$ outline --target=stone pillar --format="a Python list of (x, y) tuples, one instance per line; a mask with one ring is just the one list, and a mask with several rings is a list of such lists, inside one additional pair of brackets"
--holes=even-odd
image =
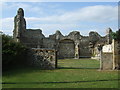
[(98, 48), (97, 46), (100, 56), (99, 58), (100, 62), (100, 69), (102, 70), (103, 69), (103, 65), (102, 56), (102, 45), (98, 44)]
[(111, 44), (112, 42), (112, 38), (110, 34), (112, 33), (112, 29), (110, 28), (109, 27), (106, 31), (107, 35), (107, 44)]
[(119, 66), (120, 62), (120, 55), (119, 50), (120, 52), (120, 47), (119, 42), (113, 39), (112, 43), (113, 47), (113, 71), (115, 69), (119, 69), (120, 68), (120, 64)]
[(102, 55), (102, 49), (100, 52), (100, 70), (104, 69), (103, 68), (103, 64)]
[(26, 29), (26, 22), (24, 16), (24, 10), (21, 8), (19, 8), (17, 12), (17, 14), (14, 18), (14, 24), (13, 37), (16, 42), (19, 42), (21, 38), (21, 37), (24, 33)]
[(75, 59), (79, 59), (80, 55), (80, 50), (79, 43), (75, 43)]
[(113, 50), (113, 69), (115, 69), (115, 40), (113, 38), (112, 42)]

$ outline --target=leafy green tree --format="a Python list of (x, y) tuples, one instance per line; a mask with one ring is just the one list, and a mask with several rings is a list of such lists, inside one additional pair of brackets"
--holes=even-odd
[(2, 36), (2, 62), (3, 70), (7, 70), (13, 67), (20, 66), (24, 64), (25, 64), (26, 58), (25, 58), (27, 54), (27, 48), (23, 45), (20, 43), (14, 41), (12, 37), (4, 34)]
[(120, 28), (118, 31), (114, 32), (111, 33), (112, 38), (118, 41), (120, 41)]

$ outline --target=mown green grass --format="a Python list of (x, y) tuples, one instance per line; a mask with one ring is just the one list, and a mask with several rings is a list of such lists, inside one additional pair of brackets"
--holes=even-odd
[(58, 67), (67, 67), (71, 68), (69, 67), (78, 68), (76, 67), (81, 68), (85, 68), (83, 69), (90, 68), (95, 68), (96, 69), (100, 67), (100, 62), (96, 60), (89, 59), (85, 59), (84, 58), (80, 59), (64, 59), (58, 60)]
[[(25, 68), (17, 69), (10, 71), (4, 72), (3, 75), (3, 82), (10, 83), (8, 84), (3, 84), (3, 88), (118, 88), (118, 81), (113, 79), (118, 79), (118, 71), (100, 71), (99, 68), (99, 61), (95, 60), (87, 59), (78, 59), (80, 60), (74, 59), (66, 59), (62, 60), (58, 60), (58, 67), (60, 68), (53, 70), (41, 70), (37, 68)], [(11, 83), (17, 83), (15, 84), (9, 84)], [(101, 81), (102, 80), (104, 81)]]

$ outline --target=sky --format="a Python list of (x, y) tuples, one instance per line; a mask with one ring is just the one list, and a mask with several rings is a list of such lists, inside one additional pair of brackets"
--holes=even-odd
[(79, 31), (81, 35), (88, 36), (90, 31), (95, 31), (99, 33), (99, 34), (103, 36), (106, 35), (106, 29), (110, 27), (113, 31), (119, 30), (118, 29), (118, 3), (116, 2), (5, 2), (3, 3), (2, 4), (2, 19), (1, 17), (2, 23), (1, 25), (3, 33), (11, 35), (13, 34), (14, 24), (14, 18), (17, 13), (18, 8), (22, 8), (24, 9), (24, 13), (27, 25), (27, 29), (41, 29), (44, 35), (47, 36), (48, 36), (55, 33), (57, 31), (55, 30), (60, 30), (63, 35), (68, 35), (70, 32), (75, 31)]

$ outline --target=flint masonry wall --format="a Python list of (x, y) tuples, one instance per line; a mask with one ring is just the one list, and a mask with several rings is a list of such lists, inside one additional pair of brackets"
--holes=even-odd
[(38, 47), (39, 44), (40, 48), (42, 46), (42, 42), (43, 40), (42, 39), (46, 37), (43, 35), (41, 30), (39, 29), (26, 29), (26, 30), (23, 34), (22, 32), (20, 39), (19, 37), (20, 42), (31, 48), (34, 47), (32, 48)]
[(57, 51), (53, 49), (49, 49), (37, 48), (32, 48), (29, 53), (29, 65), (35, 67), (39, 67), (41, 69), (53, 69), (57, 68), (57, 58), (56, 54), (57, 56)]
[(59, 49), (58, 53), (59, 51), (58, 56), (60, 58), (74, 58), (75, 54), (75, 46), (74, 41), (67, 39), (63, 39), (65, 40), (61, 40), (59, 43)]
[(92, 53), (90, 50), (89, 45), (89, 43), (90, 41), (88, 36), (84, 37), (82, 37), (80, 43), (80, 57), (91, 57)]
[(113, 53), (111, 52), (112, 53), (108, 52), (105, 52), (107, 53), (102, 53), (102, 55), (101, 68), (103, 70), (112, 70), (113, 68)]
[(119, 41), (117, 41), (113, 40), (112, 43), (112, 44), (107, 45), (103, 46), (103, 48), (101, 56), (101, 69), (104, 70), (109, 70), (120, 69), (120, 45)]
[[(24, 17), (24, 10), (22, 8), (18, 8), (20, 9), (17, 12), (17, 14), (14, 19), (14, 24), (13, 37), (16, 42), (20, 42), (27, 46), (27, 47), (32, 48), (38, 48), (36, 47), (43, 48), (56, 49), (58, 52), (58, 58), (63, 58), (61, 57), (66, 58), (66, 57), (68, 58), (72, 58), (87, 57), (91, 57), (92, 55), (92, 51), (90, 47), (89, 49), (89, 43), (91, 42), (93, 46), (92, 48), (94, 48), (97, 42), (102, 43), (104, 39), (105, 43), (107, 40), (107, 36), (103, 37), (101, 36), (96, 32), (91, 32), (90, 31), (89, 36), (82, 36), (79, 31), (75, 31), (71, 32), (67, 35), (66, 36), (62, 35), (60, 31), (56, 31), (56, 33), (52, 35), (48, 36), (50, 37), (46, 37), (42, 34), (42, 30), (38, 29), (26, 29), (26, 21)], [(64, 40), (72, 41), (72, 43), (68, 42), (63, 42), (61, 41), (66, 41)], [(64, 45), (66, 46), (65, 48), (63, 47)], [(61, 51), (63, 50), (63, 52)], [(61, 53), (62, 52), (62, 55)]]
[(55, 42), (56, 44), (55, 40), (48, 38), (44, 38), (43, 40), (42, 47), (44, 48), (48, 48), (55, 49)]

